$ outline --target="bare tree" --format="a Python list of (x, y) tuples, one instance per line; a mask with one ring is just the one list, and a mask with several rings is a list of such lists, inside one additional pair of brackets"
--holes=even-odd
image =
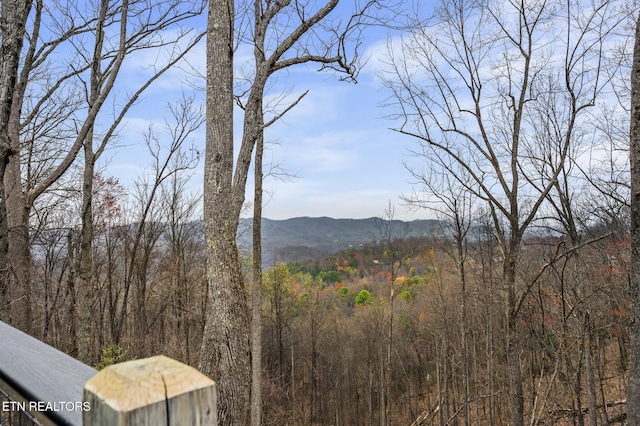
[[(378, 0), (356, 4), (353, 15), (344, 22), (327, 18), (338, 7), (339, 0), (311, 3), (296, 1), (274, 2), (255, 1), (247, 3), (253, 25), (250, 43), (254, 49), (255, 68), (246, 100), (242, 100), (244, 112), (244, 128), (237, 157), (234, 161), (232, 118), (233, 120), (233, 60), (236, 15), (233, 2), (209, 2), (207, 50), (207, 114), (209, 118), (207, 133), (207, 149), (205, 163), (205, 199), (204, 216), (208, 255), (209, 302), (199, 365), (200, 370), (217, 378), (219, 385), (219, 418), (222, 424), (249, 424), (251, 384), (249, 316), (235, 239), (244, 198), (251, 157), (257, 140), (261, 139), (265, 123), (262, 101), (268, 79), (276, 72), (292, 66), (308, 63), (320, 63), (322, 68), (330, 68), (354, 76), (356, 59), (348, 60), (346, 49), (357, 44), (358, 31), (373, 18), (367, 13), (379, 5)], [(240, 40), (245, 35), (240, 31)]]
[[(20, 34), (2, 37), (4, 42), (20, 36), (19, 43), (11, 43), (20, 64), (3, 81), (13, 86), (13, 95), (8, 101), (8, 114), (3, 125), (12, 130), (7, 135), (2, 172), (4, 197), (3, 206), (6, 210), (6, 224), (9, 229), (6, 250), (8, 277), (13, 292), (11, 305), (17, 326), (26, 331), (31, 331), (30, 285), (29, 218), (31, 209), (36, 199), (67, 171), (84, 145), (92, 145), (96, 121), (104, 103), (110, 97), (125, 58), (139, 49), (154, 47), (161, 48), (176, 44), (176, 40), (162, 39), (158, 34), (184, 19), (197, 15), (197, 3), (188, 6), (183, 3), (168, 1), (160, 5), (151, 5), (142, 0), (102, 1), (97, 5), (78, 3), (53, 6), (38, 0), (25, 2), (15, 7), (7, 3), (2, 5), (14, 10), (2, 16), (14, 20), (20, 28)], [(142, 91), (137, 91), (126, 103), (119, 118), (117, 113), (113, 132), (130, 106)], [(43, 159), (38, 173), (34, 173), (35, 155)], [(46, 142), (53, 149), (47, 153), (40, 149)], [(184, 39), (185, 33), (178, 35), (178, 42)], [(87, 154), (89, 164), (96, 159)], [(22, 48), (22, 39), (27, 40), (26, 48)], [(147, 13), (153, 10), (160, 13)]]
[[(73, 24), (57, 38), (50, 41), (51, 45), (39, 46), (44, 4), (40, 1), (36, 1), (34, 22), (30, 37), (30, 41), (21, 66), (20, 73), (13, 76), (13, 83), (16, 87), (12, 102), (11, 113), (8, 118), (9, 128), (14, 129), (9, 139), (9, 150), (4, 154), (6, 167), (3, 176), (7, 226), (9, 231), (7, 258), (10, 272), (9, 283), (18, 293), (12, 298), (16, 302), (11, 304), (17, 326), (27, 332), (31, 332), (32, 328), (30, 289), (30, 276), (29, 217), (30, 209), (36, 198), (40, 195), (68, 169), (74, 160), (100, 109), (113, 86), (124, 57), (124, 47), (126, 40), (126, 26), (129, 1), (125, 0), (116, 16), (120, 15), (119, 48), (114, 61), (111, 74), (105, 82), (104, 89), (97, 98), (94, 105), (90, 108), (74, 142), (58, 164), (40, 181), (26, 192), (23, 188), (21, 169), (22, 142), (20, 132), (23, 122), (22, 110), (29, 83), (36, 67), (46, 62), (53, 49), (48, 46), (58, 47), (64, 40), (80, 31), (85, 31), (91, 26), (87, 22), (78, 28)], [(57, 84), (53, 84), (46, 95), (42, 97), (25, 119), (27, 123), (36, 117), (38, 109), (53, 97), (61, 83), (76, 74), (73, 72), (63, 77)]]
[[(92, 293), (94, 272), (92, 255), (93, 227), (93, 178), (97, 161), (114, 138), (116, 132), (128, 112), (145, 90), (185, 56), (201, 39), (205, 34), (198, 34), (186, 41), (186, 46), (182, 48), (178, 47), (189, 35), (189, 31), (182, 30), (178, 25), (184, 21), (200, 14), (205, 3), (200, 2), (181, 9), (175, 1), (170, 0), (157, 3), (153, 6), (162, 18), (138, 22), (128, 36), (125, 55), (143, 49), (163, 49), (173, 46), (173, 50), (164, 64), (154, 65), (155, 72), (139, 86), (135, 92), (126, 99), (124, 105), (116, 114), (112, 122), (103, 135), (96, 134), (96, 127), (92, 126), (83, 144), (84, 159), (82, 221), (82, 226), (78, 277), (80, 281), (80, 299), (79, 303), (80, 317), (79, 358), (85, 360), (89, 358), (90, 323), (89, 318), (91, 314), (89, 297)], [(112, 43), (107, 34), (109, 24), (107, 20), (111, 6), (109, 0), (102, 0), (98, 14), (93, 57), (87, 52), (82, 52), (84, 57), (91, 57), (90, 68), (87, 83), (81, 74), (78, 78), (88, 90), (86, 102), (90, 109), (98, 98), (105, 82), (109, 76), (115, 59), (111, 59), (104, 64), (104, 59), (113, 56), (108, 46)], [(160, 38), (157, 42), (152, 37), (169, 28), (177, 29), (177, 36), (171, 39)], [(83, 50), (79, 45), (78, 50)]]
[[(414, 193), (403, 199), (415, 208), (425, 208), (434, 212), (442, 221), (445, 228), (445, 238), (452, 238), (454, 248), (450, 250), (445, 249), (455, 261), (460, 280), (461, 303), (460, 307), (462, 352), (464, 425), (469, 426), (471, 421), (470, 407), (471, 385), (470, 363), (469, 356), (468, 281), (467, 262), (469, 258), (468, 251), (468, 236), (472, 223), (473, 195), (464, 186), (459, 184), (457, 179), (446, 173), (439, 173), (433, 172), (427, 175), (408, 166), (409, 171), (419, 186)], [(458, 168), (457, 173), (463, 181), (469, 182), (468, 178), (464, 178), (464, 171)]]
[[(152, 173), (148, 176), (141, 176), (136, 185), (136, 210), (131, 222), (135, 225), (127, 246), (124, 300), (119, 313), (120, 327), (124, 326), (126, 319), (132, 312), (135, 320), (135, 334), (143, 352), (147, 333), (147, 319), (145, 315), (145, 304), (148, 290), (147, 279), (149, 256), (162, 232), (159, 215), (161, 211), (158, 207), (161, 202), (162, 185), (172, 177), (180, 172), (192, 169), (199, 163), (199, 152), (188, 146), (194, 132), (198, 130), (204, 122), (204, 115), (192, 98), (184, 98), (181, 102), (169, 106), (171, 120), (166, 121), (162, 134), (151, 128), (144, 135), (145, 143), (152, 158)], [(127, 301), (130, 291), (134, 295), (133, 311), (129, 309)], [(118, 338), (123, 330), (119, 329)]]
[[(523, 239), (557, 181), (577, 139), (576, 126), (585, 124), (585, 111), (596, 103), (607, 86), (611, 71), (602, 66), (602, 58), (613, 31), (624, 18), (610, 1), (600, 2), (592, 8), (583, 8), (576, 2), (552, 5), (546, 2), (520, 3), (449, 0), (439, 3), (433, 18), (433, 27), (421, 26), (402, 42), (400, 54), (389, 49), (389, 75), (385, 83), (392, 93), (392, 102), (400, 111), (397, 116), (401, 124), (396, 130), (419, 140), (420, 154), (436, 168), (455, 177), (463, 187), (488, 206), (502, 257), (502, 285), (506, 294), (505, 343), (508, 367), (511, 425), (524, 425), (524, 398), (520, 352), (522, 344), (518, 320), (531, 283), (522, 281), (518, 275)], [(545, 109), (556, 119), (558, 139), (549, 140), (536, 126), (536, 111)], [(539, 155), (548, 160), (544, 175), (538, 173)], [(468, 181), (455, 174), (458, 167), (465, 171)], [(555, 101), (547, 104), (548, 94)]]
[(411, 248), (406, 239), (410, 232), (408, 226), (395, 219), (395, 208), (390, 201), (384, 215), (376, 224), (378, 233), (377, 237), (383, 246), (384, 250), (383, 262), (389, 276), (389, 294), (388, 298), (389, 320), (387, 326), (385, 388), (381, 392), (381, 423), (386, 426), (392, 424), (391, 387), (393, 381), (392, 366), (392, 358), (394, 351), (394, 305), (396, 298), (397, 279), (401, 271), (413, 255)]
[(201, 210), (202, 194), (190, 192), (191, 179), (197, 168), (183, 173), (173, 173), (162, 187), (162, 211), (165, 218), (161, 221), (166, 224), (163, 238), (167, 246), (163, 256), (161, 273), (168, 282), (163, 288), (162, 303), (167, 303), (168, 307), (162, 321), (167, 323), (162, 328), (170, 331), (161, 334), (159, 338), (168, 342), (158, 346), (168, 353), (175, 353), (172, 357), (191, 365), (197, 362), (203, 317), (197, 308), (205, 296), (203, 275), (204, 269), (204, 250), (200, 225)]

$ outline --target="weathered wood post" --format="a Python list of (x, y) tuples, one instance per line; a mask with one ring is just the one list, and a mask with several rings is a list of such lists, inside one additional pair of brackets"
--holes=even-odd
[(170, 426), (193, 425), (217, 425), (216, 394), (215, 382), (195, 369), (165, 356), (154, 357), (116, 364), (104, 369), (86, 383), (84, 389), (84, 401), (90, 403), (90, 409), (83, 412), (83, 426), (132, 426), (145, 425), (154, 426), (163, 425)]

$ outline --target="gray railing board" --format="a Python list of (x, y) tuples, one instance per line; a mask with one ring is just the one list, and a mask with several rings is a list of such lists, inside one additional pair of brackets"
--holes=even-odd
[[(97, 374), (96, 370), (42, 342), (0, 321), (0, 377), (18, 392), (28, 401), (38, 401), (46, 403), (75, 402), (81, 403), (83, 399), (83, 386), (92, 377)], [(46, 416), (59, 425), (82, 426), (82, 410), (46, 412)]]

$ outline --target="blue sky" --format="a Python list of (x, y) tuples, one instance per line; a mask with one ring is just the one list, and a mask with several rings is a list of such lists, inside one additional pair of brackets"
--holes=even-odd
[(269, 157), (298, 176), (289, 182), (279, 182), (271, 178), (267, 185), (273, 196), (265, 206), (265, 216), (273, 218), (300, 216), (367, 217), (382, 215), (390, 200), (397, 205), (397, 214), (407, 218), (412, 218), (399, 203), (398, 195), (412, 191), (402, 161), (407, 154), (406, 147), (409, 140), (389, 130), (391, 123), (383, 117), (386, 113), (380, 105), (386, 96), (373, 73), (365, 71), (360, 76), (358, 84), (340, 82), (311, 70), (293, 73), (296, 80), (294, 92), (299, 93), (309, 88), (309, 93), (293, 111), (280, 123), (267, 130), (266, 138), (277, 143), (270, 148)]
[[(319, 73), (314, 66), (301, 66), (279, 75), (269, 96), (276, 96), (283, 91), (288, 92), (290, 102), (308, 89), (308, 95), (281, 120), (266, 130), (265, 137), (268, 145), (264, 161), (276, 163), (294, 176), (286, 181), (270, 178), (265, 182), (265, 218), (280, 219), (302, 216), (328, 216), (338, 218), (364, 218), (383, 215), (390, 202), (395, 205), (395, 218), (408, 220), (431, 217), (428, 211), (413, 212), (401, 202), (399, 197), (412, 191), (409, 175), (403, 165), (403, 160), (410, 160), (407, 149), (413, 144), (411, 140), (388, 129), (394, 124), (383, 117), (388, 113), (380, 104), (388, 97), (376, 75), (381, 53), (386, 49), (387, 31), (377, 29), (368, 32), (363, 45), (364, 55), (372, 58), (359, 75), (358, 84), (343, 82), (329, 73)], [(106, 153), (104, 162), (108, 162), (105, 174), (117, 176), (125, 186), (131, 187), (134, 179), (142, 174), (151, 161), (142, 142), (142, 134), (152, 122), (155, 130), (161, 130), (167, 111), (166, 104), (179, 98), (182, 92), (192, 90), (182, 84), (190, 77), (182, 70), (176, 68), (154, 84), (128, 116), (127, 123), (120, 132), (120, 145)], [(132, 83), (145, 73), (144, 66), (155, 59), (156, 54), (144, 53), (125, 66), (119, 82)], [(189, 61), (192, 66), (204, 70), (204, 41), (191, 53)], [(202, 191), (202, 163), (200, 163), (191, 184), (192, 191)], [(193, 138), (194, 145), (204, 150), (204, 127)], [(236, 140), (241, 136), (241, 111), (236, 111)], [(250, 55), (240, 49), (235, 56), (239, 62)], [(246, 200), (252, 200), (253, 181), (249, 181)]]

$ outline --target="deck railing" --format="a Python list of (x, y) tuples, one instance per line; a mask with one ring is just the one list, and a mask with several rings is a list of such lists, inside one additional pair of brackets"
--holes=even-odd
[(0, 321), (0, 426), (61, 425), (65, 426), (186, 425), (217, 425), (216, 390), (214, 382), (193, 368), (166, 357), (160, 356), (113, 365), (99, 372), (50, 346)]
[(17, 401), (2, 389), (8, 389), (8, 384), (0, 382), (0, 425), (5, 426), (40, 426), (42, 422), (38, 422), (36, 418), (27, 411), (25, 406), (21, 402)]

